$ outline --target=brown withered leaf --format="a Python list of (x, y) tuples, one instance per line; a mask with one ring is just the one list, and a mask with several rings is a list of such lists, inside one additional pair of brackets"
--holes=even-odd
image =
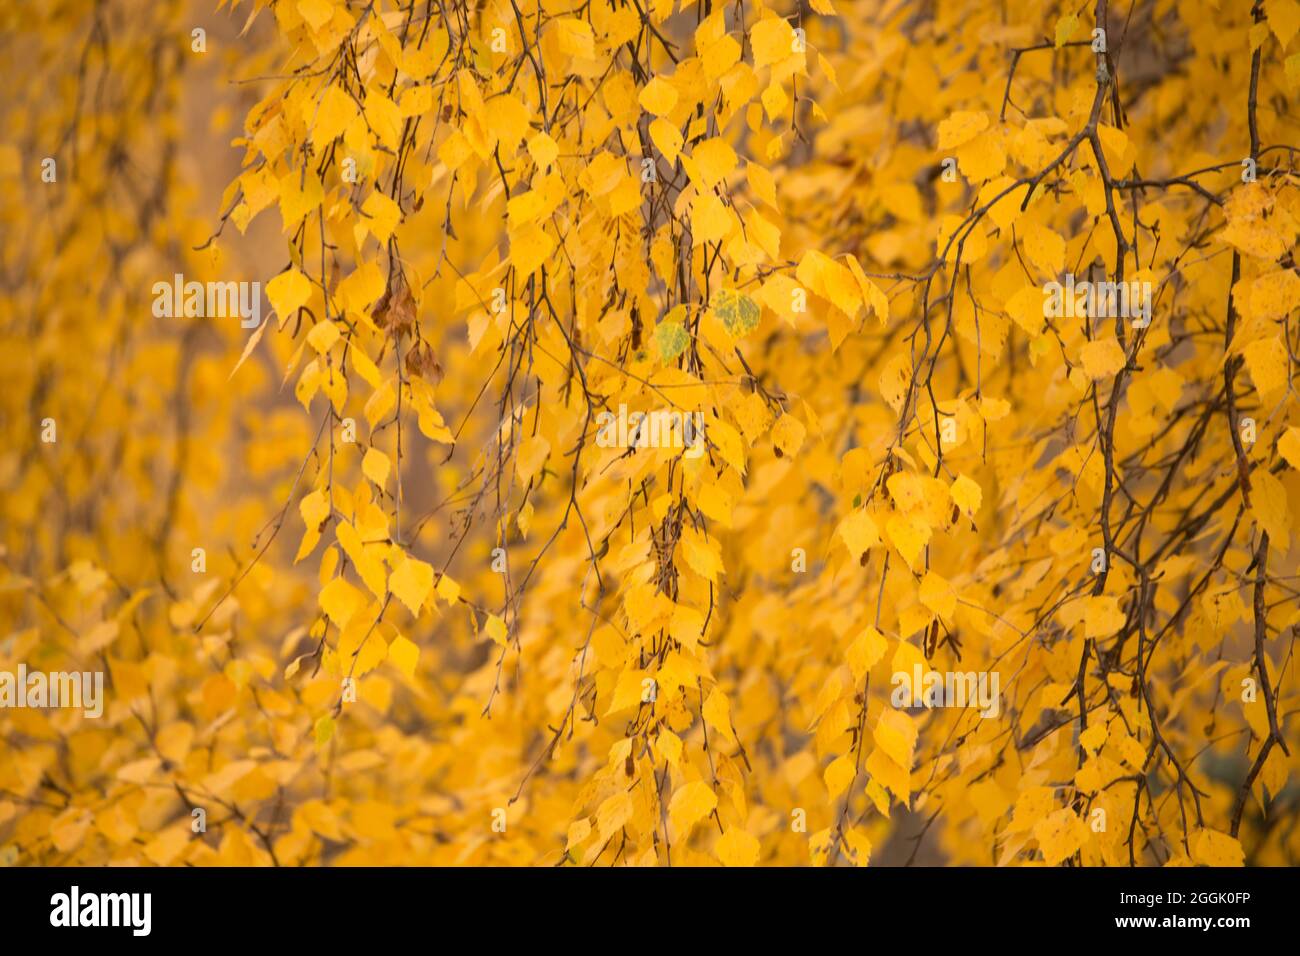
[(372, 314), (376, 327), (387, 330), (398, 336), (411, 333), (416, 323), (416, 304), (410, 288), (400, 270), (396, 270), (390, 274), (388, 287), (375, 306)]
[(408, 375), (423, 378), (435, 385), (443, 378), (443, 370), (432, 347), (426, 342), (421, 340), (414, 343), (405, 356), (405, 367)]

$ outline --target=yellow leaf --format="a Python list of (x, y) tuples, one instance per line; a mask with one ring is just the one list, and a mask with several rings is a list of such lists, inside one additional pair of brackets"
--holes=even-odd
[(566, 840), (566, 851), (570, 851), (588, 838), (592, 831), (591, 821), (584, 817), (571, 823), (568, 829)]
[(852, 558), (859, 559), (871, 547), (878, 546), (881, 542), (877, 526), (865, 510), (857, 509), (841, 521), (836, 530)]
[(308, 278), (297, 269), (291, 268), (270, 280), (266, 286), (266, 295), (273, 309), (282, 319), (286, 319), (310, 298), (311, 288)]
[(692, 240), (695, 245), (711, 242), (718, 242), (726, 238), (734, 228), (734, 219), (721, 199), (714, 193), (709, 192), (696, 196), (691, 209), (691, 222)]
[(917, 569), (917, 562), (931, 535), (931, 528), (924, 520), (916, 516), (893, 515), (886, 524), (886, 533), (890, 541), (913, 570)]
[(727, 829), (719, 839), (715, 848), (719, 859), (726, 867), (753, 867), (757, 863), (760, 847), (758, 839), (746, 831), (735, 827)]
[(847, 755), (841, 755), (831, 762), (824, 772), (824, 779), (829, 795), (829, 799), (833, 801), (848, 788), (856, 776), (853, 760)]
[(873, 666), (882, 659), (888, 648), (887, 640), (873, 627), (866, 627), (848, 648), (846, 657), (856, 681), (860, 681)]
[(1077, 13), (1072, 13), (1058, 18), (1055, 28), (1055, 47), (1059, 49), (1067, 42), (1071, 40), (1078, 29), (1079, 23), (1079, 17)]
[(698, 532), (686, 526), (682, 531), (680, 542), (687, 565), (695, 572), (715, 583), (718, 577), (723, 571), (720, 548), (716, 542), (706, 534)]
[(872, 750), (865, 763), (865, 769), (871, 776), (874, 782), (892, 792), (898, 800), (906, 806), (910, 806), (910, 772), (891, 759), (882, 748), (878, 747)]
[(385, 486), (390, 472), (390, 461), (384, 453), (376, 448), (372, 447), (366, 452), (362, 462), (362, 470), (366, 477), (381, 489)]
[(982, 489), (975, 481), (963, 475), (959, 475), (951, 485), (950, 492), (953, 502), (968, 515), (973, 517), (980, 509), (982, 501)]
[(1095, 753), (1105, 743), (1107, 736), (1107, 726), (1102, 723), (1094, 723), (1079, 735), (1079, 743), (1089, 751)]
[(1054, 278), (1064, 270), (1066, 245), (1064, 239), (1052, 230), (1033, 222), (1028, 222), (1024, 227), (1021, 238), (1023, 248), (1027, 257), (1038, 268)]
[(921, 603), (946, 621), (951, 619), (956, 610), (957, 596), (951, 584), (941, 576), (931, 571), (926, 573), (920, 585), (919, 596)]
[(356, 118), (358, 111), (355, 100), (335, 84), (330, 84), (322, 98), (315, 116), (315, 123), (311, 132), (311, 140), (314, 149), (318, 152), (343, 133), (350, 123)]
[(533, 478), (542, 468), (550, 451), (550, 444), (544, 436), (538, 434), (529, 437), (522, 441), (517, 452), (515, 464), (517, 476), (521, 486), (526, 487)]
[(988, 128), (990, 122), (985, 112), (971, 112), (959, 111), (942, 121), (938, 128), (938, 149), (942, 151), (952, 149), (966, 144)]
[(657, 75), (649, 81), (639, 94), (638, 102), (645, 111), (659, 118), (668, 115), (677, 103), (678, 95), (676, 88), (669, 82)]
[(574, 17), (561, 17), (551, 21), (551, 26), (556, 32), (560, 51), (571, 56), (590, 60), (595, 54), (593, 33), (591, 23)]
[(387, 242), (401, 218), (401, 210), (397, 203), (381, 191), (375, 189), (361, 206), (361, 213), (367, 218), (369, 229), (381, 243)]
[(321, 590), (318, 600), (321, 607), (328, 618), (339, 628), (346, 628), (355, 613), (365, 606), (366, 601), (362, 593), (340, 576), (333, 579)]
[(1269, 26), (1283, 48), (1287, 48), (1291, 40), (1300, 28), (1300, 5), (1294, 0), (1267, 0), (1265, 7)]
[(493, 641), (502, 646), (506, 646), (507, 642), (508, 629), (503, 619), (494, 614), (489, 614), (486, 619), (485, 630), (488, 635)]
[(313, 31), (320, 31), (322, 27), (333, 19), (334, 7), (328, 0), (298, 0), (296, 5), (298, 11), (306, 22), (310, 25)]
[(1272, 546), (1283, 552), (1289, 550), (1290, 536), (1290, 518), (1286, 488), (1279, 479), (1263, 468), (1252, 474), (1251, 511), (1263, 529), (1268, 532)]
[(701, 779), (684, 784), (674, 792), (669, 805), (669, 816), (672, 827), (680, 839), (686, 836), (695, 825), (713, 811), (717, 805), (717, 796), (709, 785)]
[(793, 28), (782, 18), (774, 16), (761, 20), (751, 28), (750, 43), (754, 59), (753, 65), (755, 69), (783, 61), (795, 52), (795, 36)]
[(788, 413), (784, 413), (772, 427), (772, 439), (774, 447), (785, 457), (792, 457), (798, 453), (803, 444), (807, 429), (801, 421)]
[(1093, 381), (1111, 378), (1125, 366), (1126, 360), (1125, 355), (1117, 340), (1113, 336), (1086, 342), (1080, 350), (1080, 358), (1085, 374)]
[(539, 132), (530, 139), (527, 147), (530, 155), (539, 169), (545, 170), (554, 163), (559, 153), (559, 148), (554, 139), (544, 132)]
[(694, 162), (700, 185), (702, 189), (711, 189), (729, 175), (736, 166), (737, 158), (733, 149), (723, 138), (716, 137), (698, 144), (693, 151), (691, 157)]
[(1089, 833), (1087, 826), (1070, 808), (1063, 808), (1035, 822), (1033, 830), (1046, 864), (1050, 866), (1056, 866), (1079, 850)]
[(1278, 442), (1278, 451), (1291, 467), (1295, 469), (1300, 469), (1300, 427), (1290, 426)]
[(654, 144), (664, 156), (670, 165), (676, 163), (683, 145), (683, 137), (678, 128), (666, 119), (658, 118), (649, 125), (649, 133)]
[(431, 565), (408, 556), (393, 571), (389, 578), (388, 585), (390, 591), (407, 607), (411, 614), (417, 617), (432, 588), (434, 571)]
[(459, 584), (444, 573), (439, 579), (436, 586), (436, 592), (446, 603), (451, 604), (455, 603), (458, 599), (461, 590)]
[(319, 322), (308, 332), (307, 341), (318, 353), (323, 354), (328, 351), (339, 339), (341, 334), (336, 323), (326, 319)]
[(510, 258), (521, 279), (528, 277), (544, 263), (556, 246), (555, 240), (538, 225), (530, 223), (510, 232)]
[(873, 738), (877, 746), (884, 751), (895, 764), (904, 769), (910, 769), (917, 736), (917, 729), (911, 717), (901, 711), (887, 707), (882, 711), (873, 730)]
[(1089, 638), (1104, 638), (1118, 633), (1123, 627), (1127, 618), (1116, 597), (1104, 596), (1091, 596), (1086, 599), (1086, 612), (1084, 617), (1085, 629), (1085, 636)]
[(388, 647), (388, 659), (403, 673), (409, 677), (413, 675), (419, 656), (419, 650), (418, 646), (400, 634)]
[(1275, 335), (1248, 343), (1242, 351), (1248, 371), (1255, 386), (1261, 394), (1270, 395), (1285, 388), (1289, 379), (1289, 362), (1285, 346), (1279, 336)]
[(731, 727), (730, 704), (727, 697), (718, 687), (714, 687), (706, 700), (702, 709), (702, 714), (706, 722), (727, 740), (734, 745), (736, 740)]
[(1214, 867), (1240, 867), (1244, 865), (1244, 851), (1239, 841), (1228, 834), (1203, 827), (1192, 841), (1192, 854), (1195, 861), (1202, 865)]
[(635, 810), (631, 795), (622, 789), (605, 799), (597, 809), (595, 816), (598, 835), (600, 840), (607, 840), (630, 820)]

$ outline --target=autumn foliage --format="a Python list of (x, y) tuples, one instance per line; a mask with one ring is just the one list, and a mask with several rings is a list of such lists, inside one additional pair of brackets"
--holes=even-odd
[[(1161, 0), (1121, 3), (853, 0), (275, 0), (19, 3), (0, 9), (0, 61), (12, 88), (0, 107), (0, 670), (104, 672), (103, 716), (66, 708), (0, 708), (0, 861), (12, 864), (902, 865), (1293, 865), (1300, 861), (1300, 693), (1294, 647), (1300, 620), (1300, 281), (1294, 257), (1300, 226), (1300, 3)], [(151, 303), (173, 276), (200, 283), (260, 283), (262, 324)], [(900, 679), (936, 673), (995, 693), (984, 708), (897, 696)], [(637, 414), (661, 415), (657, 439), (637, 442)]]

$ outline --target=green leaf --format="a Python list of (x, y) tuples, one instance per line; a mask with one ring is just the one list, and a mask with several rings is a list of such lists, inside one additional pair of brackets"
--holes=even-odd
[(1058, 19), (1055, 29), (1055, 47), (1060, 48), (1066, 43), (1070, 41), (1077, 31), (1079, 24), (1079, 16), (1075, 14), (1069, 14)]
[(315, 725), (315, 738), (317, 746), (322, 746), (328, 743), (333, 736), (335, 727), (335, 722), (329, 715), (323, 715), (317, 721)]
[(655, 328), (654, 337), (663, 361), (667, 363), (672, 361), (683, 352), (689, 340), (683, 321), (687, 313), (685, 306), (678, 306), (669, 312)]
[(715, 313), (722, 321), (728, 332), (734, 337), (738, 338), (753, 330), (758, 324), (761, 312), (758, 305), (746, 295), (730, 289), (718, 290), (713, 299), (713, 308)]

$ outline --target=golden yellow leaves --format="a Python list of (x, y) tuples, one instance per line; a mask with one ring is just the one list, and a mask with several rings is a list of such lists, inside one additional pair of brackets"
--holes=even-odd
[(652, 141), (656, 147), (670, 164), (676, 163), (681, 152), (684, 140), (682, 134), (678, 128), (666, 119), (661, 117), (656, 119), (650, 124), (649, 131)]
[(307, 302), (311, 294), (310, 280), (297, 268), (291, 268), (271, 279), (266, 285), (266, 294), (272, 306), (282, 323), (289, 318), (296, 310)]
[(720, 544), (705, 532), (700, 532), (688, 527), (682, 530), (680, 545), (686, 564), (694, 571), (715, 584), (723, 572), (723, 566)]
[(1031, 221), (1026, 224), (1021, 236), (1023, 248), (1028, 259), (1043, 272), (1054, 278), (1064, 270), (1065, 260), (1065, 240), (1053, 231), (1037, 223)]
[(964, 475), (959, 475), (953, 482), (950, 491), (953, 502), (964, 512), (972, 518), (979, 510), (982, 502), (982, 490), (976, 482)]
[(714, 811), (718, 804), (717, 794), (704, 780), (695, 780), (683, 784), (673, 794), (668, 806), (668, 816), (672, 831), (679, 840), (685, 838), (694, 826)]
[(388, 648), (388, 659), (404, 674), (408, 677), (413, 677), (419, 658), (419, 647), (405, 637), (398, 635)]
[(395, 567), (388, 581), (389, 589), (413, 615), (418, 615), (425, 603), (433, 586), (434, 572), (430, 564), (408, 557)]
[(776, 64), (783, 64), (797, 56), (801, 58), (802, 54), (796, 50), (796, 37), (793, 29), (787, 21), (779, 17), (769, 17), (754, 24), (749, 37), (754, 56), (753, 67), (757, 69)]
[(380, 243), (386, 243), (393, 233), (401, 218), (401, 211), (397, 203), (379, 190), (375, 190), (367, 198), (361, 208), (363, 219), (358, 223), (357, 230), (368, 229)]
[(946, 621), (951, 621), (956, 610), (957, 596), (955, 589), (944, 577), (930, 570), (923, 577), (919, 591), (920, 602), (931, 611)]
[(836, 530), (838, 535), (848, 550), (850, 557), (856, 560), (861, 558), (870, 548), (879, 545), (881, 540), (877, 525), (865, 510), (856, 509), (842, 520)]
[(873, 738), (877, 746), (895, 765), (904, 770), (910, 770), (918, 732), (912, 718), (900, 711), (889, 708), (884, 708), (873, 729)]
[(692, 179), (698, 183), (701, 189), (712, 189), (724, 180), (736, 167), (737, 157), (730, 144), (720, 137), (714, 137), (697, 145), (689, 157), (683, 158), (683, 163)]
[(319, 177), (309, 171), (305, 176), (291, 170), (278, 182), (279, 204), (285, 233), (295, 229), (308, 214), (321, 205), (324, 195), (324, 189)]
[(1300, 427), (1290, 426), (1278, 441), (1278, 452), (1287, 463), (1294, 469), (1300, 470)]
[(800, 420), (787, 412), (781, 416), (772, 427), (771, 435), (774, 448), (781, 457), (793, 457), (797, 455), (803, 444), (806, 434), (806, 428)]
[(744, 830), (734, 827), (727, 829), (717, 842), (715, 849), (719, 859), (727, 867), (752, 867), (757, 864), (760, 851), (760, 843), (756, 837)]
[(852, 257), (847, 257), (848, 265), (843, 265), (815, 250), (809, 250), (802, 258), (796, 271), (796, 278), (805, 288), (829, 302), (851, 321), (855, 320), (864, 304), (868, 306), (882, 324), (888, 321), (889, 314), (888, 301), (883, 292), (863, 272), (859, 263)]
[(1269, 533), (1270, 546), (1283, 553), (1289, 549), (1292, 517), (1288, 504), (1287, 490), (1280, 480), (1269, 472), (1262, 469), (1252, 475), (1251, 511), (1262, 528)]
[[(657, 117), (667, 116), (673, 109), (677, 102), (678, 96), (676, 88), (669, 82), (662, 77), (656, 76), (649, 81), (642, 89), (638, 97), (638, 101), (642, 107), (647, 112)], [(675, 154), (669, 161), (675, 161)]]
[(865, 676), (884, 656), (888, 647), (886, 639), (873, 627), (866, 627), (847, 648), (846, 657), (855, 681), (861, 681)]
[(1270, 335), (1251, 342), (1244, 346), (1241, 353), (1250, 376), (1260, 394), (1270, 400), (1286, 388), (1291, 378), (1290, 361), (1281, 337), (1277, 335)]
[[(268, 291), (280, 325), (238, 381), (288, 371), (311, 415), (290, 408), (303, 441), (280, 426), (247, 439), (224, 404), (199, 411), (172, 546), (216, 528), (243, 544), (265, 518), (268, 486), (293, 499), (305, 526), (297, 559), (316, 553), (320, 567), (277, 567), (271, 550), (203, 634), (201, 667), (178, 663), (190, 699), (155, 684), (159, 702), (189, 713), (195, 765), (229, 766), (231, 751), (284, 753), (293, 831), (272, 837), (294, 864), (321, 859), (320, 840), (359, 863), (397, 854), (383, 839), (442, 862), (664, 862), (663, 817), (673, 801), (672, 861), (866, 863), (873, 839), (888, 840), (890, 803), (940, 810), (929, 837), (955, 862), (1121, 861), (1133, 784), (1153, 737), (1135, 704), (1128, 658), (1084, 685), (1089, 728), (1073, 740), (1071, 689), (1085, 639), (1108, 653), (1128, 625), (1162, 629), (1236, 515), (1197, 513), (1234, 480), (1221, 397), (1225, 260), (1221, 246), (1190, 255), (1220, 225), (1200, 192), (1150, 187), (1115, 192), (1164, 310), (1153, 328), (1119, 341), (1109, 322), (1044, 321), (1042, 280), (1114, 268), (1105, 185), (1087, 139), (1022, 211), (1027, 184), (1085, 123), (1095, 84), (1086, 47), (1026, 54), (1009, 89), (1005, 123), (998, 116), (1005, 79), (959, 17), (942, 36), (873, 24), (869, 56), (837, 46), (841, 26), (727, 8), (670, 31), (674, 63), (648, 26), (678, 11), (672, 2), (545, 9), (523, 3), (497, 37), (489, 5), (471, 30), (406, 29), (404, 7), (357, 19), (336, 1), (277, 4), (277, 20), (309, 79), (271, 89), (249, 122), (240, 183), (222, 203), (242, 231), (252, 215), (278, 202), (296, 247)], [(1223, 239), (1244, 253), (1233, 351), (1242, 357), (1235, 398), (1260, 430), (1247, 448), (1252, 498), (1222, 571), (1153, 658), (1155, 709), (1181, 758), (1209, 699), (1190, 674), (1252, 619), (1243, 541), (1260, 528), (1281, 549), (1294, 538), (1300, 434), (1294, 427), (1288, 333), (1300, 283), (1285, 263), (1293, 236), (1283, 149), (1260, 158), (1262, 186), (1241, 189), (1234, 154), (1248, 141), (1241, 117), (1192, 103), (1183, 78), (1135, 89), (1123, 133), (1106, 102), (1096, 131), (1112, 176), (1157, 177), (1229, 163), (1202, 182), (1229, 202)], [(935, 708), (915, 719), (885, 706), (890, 668), (988, 668), (1004, 652), (1002, 716), (977, 724), (975, 714)], [(705, 419), (705, 454), (693, 461), (679, 451), (581, 445), (589, 397), (596, 407), (678, 407)], [(1149, 575), (1153, 604), (1142, 609), (1132, 571), (1116, 554), (1100, 598), (1087, 594), (1107, 448), (1114, 453), (1112, 530), (1126, 554), (1164, 555)], [(573, 707), (573, 734), (530, 777), (508, 832), (488, 837), (486, 807), (506, 803), (535, 755), (520, 748)], [(440, 515), (421, 522), (444, 498), (469, 508), (478, 475), (500, 473), (455, 557), (460, 584), (440, 572), (449, 551)], [(115, 684), (144, 701), (163, 659), (146, 664), (115, 657), (168, 644), (151, 633), (108, 639)], [(1141, 802), (1140, 863), (1180, 842), (1179, 800)], [(1211, 684), (1224, 733), (1262, 727), (1237, 698), (1248, 647)], [(1142, 507), (1191, 427), (1205, 428), (1132, 550), (1130, 501)], [(499, 590), (498, 542), (512, 573), (558, 536), (509, 612), (481, 605)], [(1231, 792), (1188, 763), (1208, 824), (1226, 832)], [(369, 760), (345, 796), (323, 793), (312, 760)], [(1073, 790), (1110, 789), (1110, 833), (1083, 831)], [(1121, 374), (1114, 434), (1099, 435), (1087, 389)], [(808, 806), (812, 830), (833, 823), (840, 801), (863, 829), (798, 836), (784, 825), (790, 805)], [(144, 860), (170, 858), (167, 832), (107, 823)], [(185, 590), (163, 627), (190, 627), (221, 595)], [(411, 348), (434, 348), (448, 375), (439, 385), (409, 381)], [(356, 63), (316, 74), (341, 26), (355, 25)], [(371, 315), (392, 274), (406, 273), (422, 300)], [(1269, 634), (1285, 628), (1284, 558), (1269, 565)], [(408, 763), (427, 775), (402, 790), (402, 806), (378, 790), (388, 766)], [(85, 846), (85, 816), (68, 810), (52, 832), (60, 847)], [(1228, 13), (1215, 56), (1245, 76), (1230, 42), (1250, 13)], [(407, 839), (411, 810), (434, 813), (447, 840)], [(362, 673), (361, 706), (334, 715), (341, 676)], [(192, 381), (175, 382), (196, 403), (212, 392), (205, 353)], [(1262, 143), (1287, 143), (1285, 114), (1261, 112)], [(962, 246), (962, 268), (933, 260), (988, 205)], [(238, 767), (217, 783), (256, 791), (271, 774)], [(1267, 3), (1268, 30), (1294, 43), (1286, 4)], [(127, 473), (151, 471), (155, 451), (127, 441)], [(1045, 797), (1005, 831), (1011, 805), (1028, 786)], [(1263, 91), (1281, 89), (1283, 69), (1264, 46)], [(258, 480), (237, 502), (221, 462)], [(1004, 30), (1050, 36), (1058, 12)], [(439, 673), (438, 694), (413, 695), (407, 678)], [(1069, 18), (1061, 38), (1086, 36), (1090, 11)], [(804, 34), (827, 64), (805, 76)], [(155, 355), (130, 359), (131, 377), (149, 379)], [(286, 612), (301, 633), (279, 635), (268, 615)], [(504, 658), (492, 719), (479, 716)], [(1198, 130), (1165, 148), (1153, 130)], [(1186, 663), (1190, 680), (1169, 687), (1169, 662)], [(36, 509), (23, 481), (11, 513)], [(388, 698), (403, 725), (429, 732), (392, 734)], [(1242, 832), (1258, 848), (1254, 802)], [(160, 766), (126, 771), (153, 786)], [(195, 518), (219, 494), (231, 508)]]
[(702, 715), (707, 724), (734, 746), (737, 742), (731, 723), (730, 703), (727, 697), (719, 687), (715, 687), (710, 693), (701, 710)]
[(737, 220), (718, 195), (712, 192), (707, 192), (696, 196), (691, 207), (691, 224), (692, 240), (695, 245), (714, 242), (720, 242), (728, 237), (737, 226)]
[(919, 516), (895, 514), (888, 519), (885, 527), (887, 538), (910, 568), (914, 571), (919, 570), (922, 553), (932, 534), (932, 526)]
[(971, 141), (989, 127), (988, 115), (983, 112), (958, 111), (939, 123), (937, 148), (942, 151), (953, 149)]
[(1292, 247), (1299, 224), (1288, 209), (1279, 205), (1276, 196), (1261, 182), (1253, 182), (1233, 190), (1222, 208), (1228, 224), (1219, 232), (1219, 238), (1249, 256), (1270, 261), (1278, 259)]
[(595, 54), (594, 36), (591, 24), (584, 20), (574, 17), (560, 17), (553, 20), (548, 24), (547, 39), (553, 37), (561, 54), (580, 59), (592, 59)]
[(1087, 825), (1070, 808), (1062, 808), (1038, 820), (1033, 826), (1033, 833), (1038, 842), (1045, 863), (1049, 866), (1056, 866), (1077, 852), (1090, 835)]
[(1225, 833), (1208, 828), (1202, 828), (1195, 836), (1192, 847), (1193, 860), (1202, 865), (1216, 867), (1241, 867), (1244, 863), (1244, 851), (1239, 841)]
[(322, 611), (331, 622), (341, 629), (346, 629), (355, 614), (367, 605), (364, 595), (342, 577), (334, 577), (321, 591), (318, 598)]
[(1119, 599), (1113, 596), (1102, 595), (1076, 598), (1064, 604), (1057, 616), (1059, 621), (1064, 627), (1073, 627), (1083, 622), (1085, 636), (1094, 639), (1108, 637), (1119, 632), (1128, 618), (1120, 606)]
[(1080, 359), (1084, 372), (1091, 381), (1113, 378), (1126, 364), (1125, 355), (1117, 340), (1111, 336), (1086, 342), (1080, 350)]
[(1300, 29), (1300, 4), (1292, 0), (1269, 0), (1265, 5), (1268, 26), (1284, 49), (1289, 47), (1289, 43)]
[(831, 762), (823, 773), (823, 777), (828, 793), (829, 799), (835, 801), (850, 785), (856, 776), (853, 760), (849, 755), (841, 755)]
[(942, 152), (955, 151), (957, 162), (964, 175), (974, 182), (979, 182), (999, 176), (1006, 164), (1006, 154), (1001, 130), (991, 127), (987, 114), (981, 111), (957, 111), (939, 124), (937, 134), (937, 147)]

